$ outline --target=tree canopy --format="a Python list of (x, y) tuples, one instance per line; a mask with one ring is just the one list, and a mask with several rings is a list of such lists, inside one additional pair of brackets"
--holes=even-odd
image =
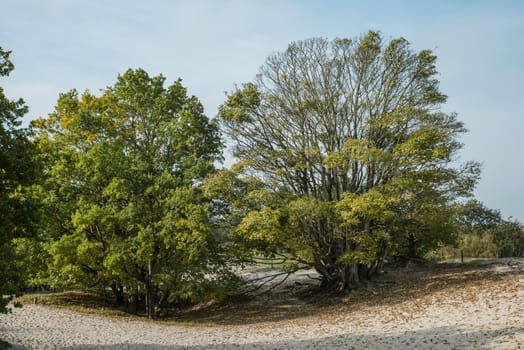
[[(12, 240), (21, 237), (30, 237), (33, 233), (33, 225), (35, 221), (35, 207), (30, 188), (37, 175), (38, 169), (35, 159), (35, 149), (29, 139), (30, 130), (21, 127), (21, 118), (29, 111), (22, 98), (14, 101), (7, 98), (2, 87), (0, 85), (0, 209), (1, 213), (0, 220), (0, 312), (7, 312), (6, 306), (9, 299), (4, 298), (5, 295), (15, 294), (25, 283), (20, 267), (20, 260), (15, 251)], [(5, 51), (0, 46), (0, 77), (7, 77), (15, 67), (10, 59), (10, 51)]]
[(457, 225), (459, 232), (459, 238), (458, 245), (461, 251), (462, 256), (477, 258), (518, 257), (524, 256), (524, 228), (521, 223), (512, 219), (503, 219), (502, 215), (500, 211), (487, 208), (484, 204), (474, 199), (472, 199), (464, 203), (459, 204), (457, 208)]
[(322, 274), (325, 284), (341, 291), (356, 287), (360, 279), (378, 269), (388, 249), (413, 255), (432, 249), (440, 242), (450, 241), (454, 233), (449, 205), (456, 197), (469, 195), (478, 177), (478, 165), (473, 162), (454, 167), (454, 157), (462, 146), (457, 137), (466, 130), (455, 114), (445, 114), (439, 109), (447, 97), (438, 90), (436, 57), (430, 50), (414, 51), (403, 37), (385, 41), (378, 32), (371, 31), (359, 38), (329, 40), (318, 38), (291, 43), (286, 51), (274, 54), (267, 59), (256, 79), (231, 93), (219, 111), (223, 130), (232, 139), (234, 153), (247, 176), (256, 177), (265, 185), (255, 193), (260, 197), (259, 207), (249, 211), (236, 229), (236, 233), (248, 240), (260, 240), (284, 250), (316, 268)]
[(143, 69), (127, 71), (98, 98), (87, 91), (81, 94), (74, 90), (61, 94), (54, 112), (48, 118), (37, 120), (38, 144), (47, 156), (45, 189), (47, 210), (49, 214), (48, 236), (52, 239), (46, 248), (52, 259), (50, 270), (51, 278), (64, 285), (93, 285), (110, 286), (120, 302), (126, 301), (138, 308), (143, 301), (149, 315), (153, 317), (170, 302), (198, 297), (211, 283), (219, 283), (218, 274), (226, 274), (208, 219), (208, 202), (199, 188), (203, 180), (214, 168), (213, 162), (220, 158), (221, 143), (217, 127), (203, 113), (203, 107), (196, 97), (189, 96), (179, 80), (164, 88), (164, 76), (150, 77)]

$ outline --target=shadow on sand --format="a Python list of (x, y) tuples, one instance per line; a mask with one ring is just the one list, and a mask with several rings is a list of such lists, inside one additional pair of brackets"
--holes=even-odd
[[(201, 350), (208, 349), (212, 350), (225, 349), (349, 349), (466, 349), (486, 350), (493, 348), (493, 344), (506, 349), (519, 349), (514, 334), (522, 334), (524, 328), (510, 327), (494, 331), (483, 331), (479, 330), (474, 332), (466, 331), (452, 327), (439, 327), (420, 331), (411, 331), (396, 335), (365, 334), (361, 335), (348, 333), (336, 336), (304, 340), (277, 340), (266, 342), (258, 342), (242, 344), (231, 343), (225, 344), (213, 344), (189, 346), (175, 345), (145, 344), (117, 344), (103, 345), (89, 344), (65, 347), (56, 347), (56, 349), (72, 350), (117, 349), (123, 349), (136, 350), (140, 349), (151, 350), (165, 350), (169, 349), (178, 350)], [(25, 349), (24, 347), (13, 347), (13, 349)], [(50, 343), (48, 348), (55, 348)]]

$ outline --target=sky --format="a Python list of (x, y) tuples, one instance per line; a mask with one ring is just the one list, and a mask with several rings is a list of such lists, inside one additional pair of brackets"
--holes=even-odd
[(524, 137), (524, 1), (450, 0), (225, 0), (135, 0), (0, 0), (0, 47), (13, 51), (11, 58), (16, 67), (9, 77), (0, 80), (7, 96), (13, 99), (23, 97), (30, 108), (24, 122), (46, 115), (52, 111), (60, 93), (74, 89), (98, 93), (115, 82), (118, 75), (130, 68), (143, 68), (151, 75), (163, 74), (169, 84), (180, 77), (190, 93), (201, 99), (209, 117), (214, 117), (227, 92), (253, 79), (269, 54), (285, 50), (290, 42), (314, 37), (337, 38), (353, 38), (371, 30), (380, 30), (385, 39), (405, 37), (415, 50), (432, 49), (438, 57), (437, 68), (441, 91), (449, 97), (442, 109), (445, 113), (456, 112), (470, 131), (460, 139), (465, 145), (460, 154), (460, 161), (474, 160), (482, 163), (482, 178), (475, 191), (475, 197), (490, 208), (500, 209), (504, 217), (512, 217), (524, 223)]

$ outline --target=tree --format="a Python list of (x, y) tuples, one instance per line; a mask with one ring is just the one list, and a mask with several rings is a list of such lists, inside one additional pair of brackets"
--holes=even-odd
[(524, 230), (521, 223), (510, 219), (504, 220), (500, 211), (487, 208), (483, 203), (473, 199), (461, 204), (457, 206), (457, 223), (460, 230), (461, 240), (461, 248), (465, 256), (474, 257), (483, 257), (487, 258), (521, 256), (524, 254)]
[(498, 257), (524, 257), (524, 229), (523, 224), (515, 220), (508, 219), (503, 221), (493, 229), (493, 242), (497, 248)]
[(493, 230), (500, 225), (503, 220), (500, 211), (487, 208), (484, 204), (475, 199), (471, 199), (463, 203), (458, 204), (456, 210), (456, 219), (459, 235), (458, 243), (459, 243), (461, 262), (465, 256), (476, 258), (495, 258), (497, 255), (497, 247), (494, 242)]
[(384, 42), (379, 32), (371, 31), (358, 39), (312, 39), (291, 43), (285, 52), (274, 54), (267, 59), (255, 81), (244, 85), (228, 96), (219, 113), (223, 129), (234, 143), (233, 151), (246, 175), (258, 177), (266, 186), (256, 192), (260, 198), (259, 207), (249, 211), (234, 231), (249, 241), (257, 240), (286, 251), (301, 261), (315, 267), (323, 277), (325, 286), (344, 292), (358, 285), (361, 278), (379, 269), (388, 249), (400, 251), (407, 238), (413, 256), (417, 249), (426, 250), (443, 240), (447, 242), (454, 233), (449, 221), (439, 222), (449, 211), (450, 201), (456, 197), (469, 195), (478, 177), (478, 165), (471, 162), (455, 168), (452, 162), (461, 145), (457, 137), (466, 130), (455, 114), (443, 114), (439, 108), (447, 99), (439, 90), (435, 67), (436, 57), (430, 50), (414, 52), (403, 37)]
[[(1, 213), (0, 219), (0, 314), (8, 311), (6, 306), (9, 300), (3, 296), (19, 293), (25, 282), (20, 267), (20, 257), (16, 254), (13, 244), (13, 240), (19, 237), (30, 237), (33, 233), (32, 229), (35, 221), (35, 203), (31, 194), (31, 186), (37, 175), (37, 167), (35, 159), (35, 149), (29, 139), (30, 130), (20, 127), (21, 123), (20, 119), (27, 113), (28, 109), (22, 98), (12, 102), (5, 96), (3, 88), (0, 87), (0, 209)], [(3, 50), (0, 46), (0, 77), (8, 76), (15, 67), (9, 58), (11, 52)]]
[[(117, 82), (98, 97), (86, 92), (80, 95), (74, 90), (60, 96), (55, 110), (48, 118), (37, 121), (40, 148), (48, 155), (46, 192), (48, 209), (58, 218), (48, 229), (53, 240), (47, 246), (52, 259), (49, 273), (60, 283), (70, 285), (81, 284), (111, 287), (117, 301), (131, 303), (136, 311), (145, 296), (145, 306), (149, 317), (153, 318), (169, 304), (175, 301), (201, 297), (211, 284), (218, 285), (228, 280), (216, 278), (223, 272), (228, 275), (209, 221), (208, 200), (200, 189), (203, 179), (214, 170), (213, 162), (220, 157), (221, 143), (217, 126), (205, 117), (202, 106), (196, 97), (189, 97), (180, 80), (165, 88), (163, 76), (150, 77), (144, 70), (130, 70), (118, 77)], [(65, 224), (56, 222), (68, 217)]]
[(480, 230), (485, 230), (493, 228), (500, 224), (503, 220), (500, 210), (489, 209), (482, 203), (475, 199), (471, 199), (457, 206), (457, 223), (460, 228), (465, 231)]

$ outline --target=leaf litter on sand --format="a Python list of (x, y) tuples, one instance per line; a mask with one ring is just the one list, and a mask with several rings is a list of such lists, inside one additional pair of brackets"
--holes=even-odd
[[(489, 290), (493, 294), (515, 297), (519, 288), (524, 288), (524, 259), (501, 259), (489, 261), (474, 262), (463, 264), (454, 263), (448, 264), (409, 264), (405, 266), (387, 265), (383, 274), (365, 283), (362, 287), (344, 295), (328, 294), (315, 284), (299, 283), (291, 278), (287, 284), (281, 288), (252, 296), (232, 297), (221, 303), (209, 303), (180, 308), (172, 311), (172, 317), (165, 320), (184, 323), (210, 325), (236, 325), (312, 318), (338, 320), (347, 318), (357, 313), (370, 315), (392, 309), (390, 322), (410, 320), (430, 305), (435, 306), (445, 304), (459, 306), (465, 302), (474, 302), (478, 300), (480, 293)], [(95, 313), (112, 316), (123, 315), (119, 310), (111, 310), (107, 302), (90, 293), (80, 292), (68, 292), (42, 297), (43, 303), (53, 306), (71, 308), (77, 311)], [(22, 297), (22, 302), (29, 303), (33, 296)]]

